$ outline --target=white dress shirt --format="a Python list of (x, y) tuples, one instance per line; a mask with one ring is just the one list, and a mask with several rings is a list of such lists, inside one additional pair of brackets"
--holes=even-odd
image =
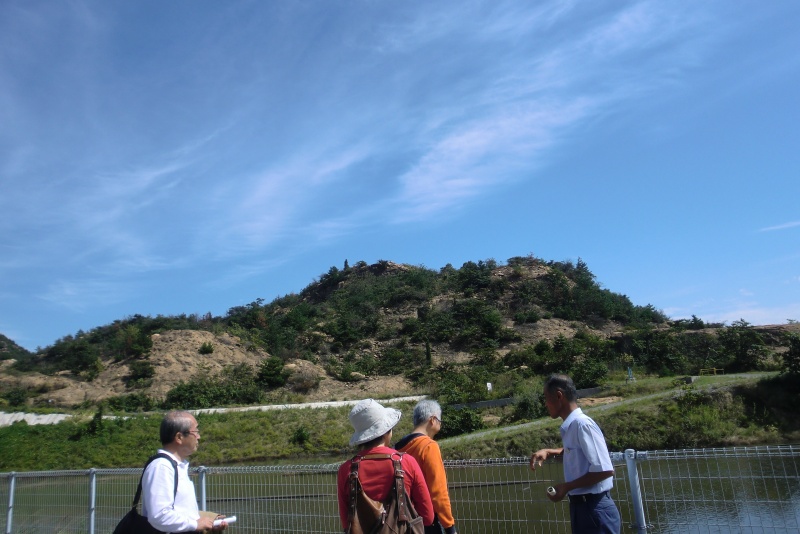
[(196, 531), (200, 515), (194, 485), (188, 475), (189, 464), (188, 460), (179, 461), (176, 456), (165, 450), (159, 448), (158, 453), (167, 454), (177, 462), (178, 480), (178, 487), (173, 499), (175, 470), (170, 462), (164, 458), (156, 458), (145, 470), (142, 481), (142, 514), (154, 528), (163, 532), (189, 532)]

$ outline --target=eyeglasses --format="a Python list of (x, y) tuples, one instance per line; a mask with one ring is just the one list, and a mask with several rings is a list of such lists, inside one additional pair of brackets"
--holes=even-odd
[(442, 421), (439, 417), (433, 416), (433, 420), (434, 419), (441, 425), (442, 425)]
[(184, 435), (191, 434), (198, 438), (200, 437), (200, 433), (199, 428), (197, 429), (188, 431), (183, 433)]

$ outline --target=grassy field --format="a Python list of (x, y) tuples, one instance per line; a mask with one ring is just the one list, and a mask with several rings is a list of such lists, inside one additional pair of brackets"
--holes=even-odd
[[(796, 405), (798, 395), (770, 375), (747, 375), (703, 377), (690, 386), (669, 378), (641, 378), (627, 386), (622, 379), (610, 382), (603, 395), (619, 397), (615, 402), (586, 409), (603, 429), (611, 450), (637, 449), (646, 450), (796, 442), (800, 437), (796, 418), (784, 415), (780, 408)], [(202, 437), (199, 449), (192, 459), (194, 465), (215, 465), (339, 462), (353, 452), (346, 446), (352, 430), (347, 419), (350, 407), (208, 414), (198, 416)], [(87, 416), (56, 425), (29, 426), (21, 422), (0, 430), (0, 471), (27, 471), (139, 466), (158, 446), (159, 415), (112, 419)], [(499, 425), (486, 431), (440, 441), (444, 456), (448, 458), (482, 458), (524, 456), (544, 446), (557, 446), (559, 442), (558, 421), (547, 418), (508, 425), (505, 421), (513, 407), (482, 412), (490, 425)], [(411, 429), (410, 416), (414, 403), (396, 404), (404, 415), (394, 432), (397, 439)]]

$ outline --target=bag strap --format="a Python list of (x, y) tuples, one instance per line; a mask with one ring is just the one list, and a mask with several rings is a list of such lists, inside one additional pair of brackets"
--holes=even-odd
[(399, 459), (392, 458), (395, 472), (395, 486), (396, 500), (398, 507), (398, 517), (399, 521), (407, 522), (411, 519), (408, 514), (408, 508), (406, 498), (406, 490), (404, 482), (404, 471), (401, 463), (402, 457)]
[(358, 473), (359, 463), (356, 459), (358, 457), (354, 457), (351, 462), (351, 469), (349, 477), (349, 496), (350, 500), (349, 505), (349, 516), (348, 527), (346, 531), (348, 533), (352, 531), (352, 526), (356, 513), (357, 499), (357, 495), (360, 485), (360, 481)]
[(157, 453), (148, 459), (144, 466), (133, 502), (132, 508), (136, 508), (140, 499), (142, 491), (142, 483), (144, 472), (149, 465), (155, 460), (159, 458), (164, 458), (170, 461), (174, 469), (174, 491), (173, 498), (174, 500), (177, 493), (178, 483), (178, 477), (177, 462), (170, 456), (164, 453)]

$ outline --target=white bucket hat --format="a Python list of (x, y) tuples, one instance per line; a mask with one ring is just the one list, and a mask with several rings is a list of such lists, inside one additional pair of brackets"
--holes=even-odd
[(368, 442), (385, 434), (397, 424), (401, 416), (401, 412), (398, 410), (384, 407), (372, 399), (364, 399), (354, 406), (349, 415), (349, 420), (355, 431), (350, 440), (350, 445), (353, 446)]

